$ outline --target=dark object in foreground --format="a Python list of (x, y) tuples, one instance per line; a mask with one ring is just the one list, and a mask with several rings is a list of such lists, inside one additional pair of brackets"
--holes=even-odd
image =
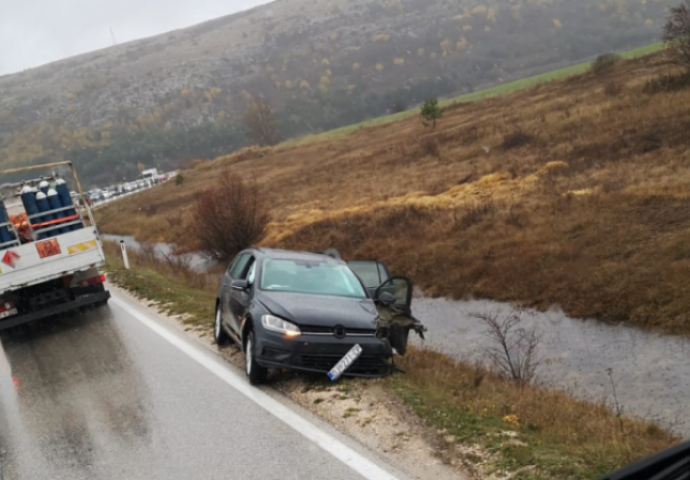
[(245, 369), (252, 385), (265, 381), (268, 368), (284, 368), (308, 372), (327, 373), (357, 344), (362, 348), (361, 354), (345, 372), (345, 376), (376, 377), (384, 376), (393, 371), (392, 359), (394, 352), (404, 354), (410, 329), (422, 334), (424, 327), (409, 314), (413, 286), (408, 279), (401, 277), (389, 278), (370, 292), (346, 262), (326, 255), (253, 248), (239, 254), (223, 276), (217, 297), (214, 334), (217, 344), (224, 344), (231, 338), (245, 353)]
[(686, 442), (643, 459), (620, 469), (600, 479), (602, 480), (678, 480), (690, 478), (690, 442)]

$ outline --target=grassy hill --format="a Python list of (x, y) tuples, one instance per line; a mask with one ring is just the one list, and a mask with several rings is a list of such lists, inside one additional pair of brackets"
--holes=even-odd
[(240, 121), (250, 95), (263, 95), (275, 106), (284, 138), (326, 131), (408, 108), (433, 95), (445, 97), (464, 94), (586, 61), (605, 51), (622, 51), (658, 40), (667, 7), (678, 0), (577, 0), (462, 0), (454, 3), (443, 0), (335, 0), (316, 2), (309, 0), (278, 0), (267, 5), (188, 28), (94, 52), (0, 78), (0, 165), (46, 162), (62, 157), (76, 162), (88, 183), (108, 183), (136, 175), (139, 164), (170, 169), (191, 158), (211, 158), (247, 145)]
[(348, 258), (381, 258), (396, 272), (410, 276), (429, 293), (459, 298), (469, 294), (541, 307), (559, 303), (569, 314), (627, 323), (682, 334), (690, 330), (690, 301), (686, 280), (690, 274), (690, 210), (688, 206), (690, 147), (690, 88), (649, 93), (648, 83), (659, 76), (678, 72), (662, 52), (638, 59), (622, 61), (603, 72), (591, 71), (477, 102), (451, 104), (436, 130), (424, 128), (416, 117), (359, 128), (340, 135), (325, 135), (303, 142), (262, 149), (254, 148), (199, 164), (186, 172), (183, 186), (169, 185), (108, 206), (98, 214), (101, 225), (108, 232), (133, 234), (144, 240), (174, 242), (184, 248), (194, 248), (191, 224), (195, 193), (212, 185), (219, 171), (225, 168), (256, 178), (270, 206), (273, 222), (263, 244), (294, 249), (319, 250), (335, 246)]

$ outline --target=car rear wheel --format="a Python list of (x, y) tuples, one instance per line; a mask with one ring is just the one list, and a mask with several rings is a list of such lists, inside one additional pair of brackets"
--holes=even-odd
[(254, 332), (250, 330), (245, 347), (245, 371), (251, 385), (258, 385), (264, 383), (267, 377), (267, 368), (263, 367), (257, 363), (255, 353), (255, 339)]
[(222, 327), (222, 315), (221, 311), (220, 306), (217, 306), (214, 326), (214, 337), (216, 344), (220, 346), (228, 343), (229, 337), (225, 331)]

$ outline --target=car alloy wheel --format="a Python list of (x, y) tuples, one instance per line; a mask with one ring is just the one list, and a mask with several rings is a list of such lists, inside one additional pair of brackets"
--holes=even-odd
[(220, 306), (217, 306), (216, 310), (216, 314), (214, 326), (214, 337), (217, 345), (220, 346), (227, 344), (230, 338), (225, 331), (222, 326), (222, 314)]

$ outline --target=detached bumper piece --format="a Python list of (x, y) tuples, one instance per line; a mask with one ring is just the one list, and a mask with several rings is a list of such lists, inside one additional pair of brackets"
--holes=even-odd
[(16, 317), (10, 317), (6, 320), (0, 321), (0, 331), (29, 323), (74, 310), (106, 301), (110, 298), (110, 291), (103, 291), (101, 292), (88, 294), (79, 297), (75, 300), (69, 302), (51, 306), (38, 311), (21, 314)]

